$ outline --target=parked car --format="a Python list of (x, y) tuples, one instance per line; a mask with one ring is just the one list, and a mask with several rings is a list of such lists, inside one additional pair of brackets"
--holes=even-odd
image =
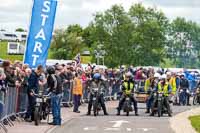
[(27, 32), (15, 32), (15, 33), (17, 36), (17, 41), (20, 42), (25, 42), (27, 39)]
[(18, 39), (17, 35), (14, 33), (7, 32), (3, 31), (4, 32), (0, 32), (0, 41), (17, 41)]

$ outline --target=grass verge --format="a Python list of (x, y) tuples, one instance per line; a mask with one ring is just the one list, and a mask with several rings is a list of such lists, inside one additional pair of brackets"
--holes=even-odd
[(195, 127), (195, 130), (199, 133), (200, 133), (200, 115), (196, 116), (193, 116), (189, 117), (189, 121), (190, 120), (193, 127), (194, 129)]

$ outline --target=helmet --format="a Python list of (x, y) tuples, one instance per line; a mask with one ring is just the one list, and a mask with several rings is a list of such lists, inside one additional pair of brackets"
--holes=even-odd
[(132, 77), (132, 73), (131, 72), (127, 72), (125, 75), (125, 77)]
[(55, 68), (53, 66), (49, 66), (47, 69), (47, 73), (50, 74), (55, 74)]
[(99, 80), (101, 77), (102, 76), (98, 73), (95, 73), (93, 76), (93, 78)]
[(161, 75), (159, 73), (155, 73), (154, 76), (154, 78), (160, 78)]
[(171, 76), (171, 72), (167, 72), (166, 74), (167, 76)]
[(185, 73), (182, 73), (179, 75), (185, 77)]
[(160, 79), (166, 79), (167, 78), (165, 74), (164, 73), (161, 77), (160, 75)]

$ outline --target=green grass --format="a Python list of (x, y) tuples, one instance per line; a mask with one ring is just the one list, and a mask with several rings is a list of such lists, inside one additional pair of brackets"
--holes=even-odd
[[(0, 42), (0, 58), (5, 60), (9, 60), (13, 62), (16, 60), (22, 61), (23, 59), (23, 55), (8, 55), (7, 52), (7, 44), (9, 43), (5, 42)], [(92, 57), (90, 56), (81, 56), (81, 60), (83, 64), (84, 62), (86, 64), (91, 62)], [(51, 59), (52, 55), (51, 49), (50, 51), (49, 49), (48, 58), (49, 59)]]
[(196, 116), (193, 116), (189, 117), (189, 121), (190, 120), (192, 125), (198, 133), (200, 133), (200, 115)]
[(4, 59), (5, 60), (9, 60), (13, 62), (13, 61), (18, 60), (22, 61), (23, 59), (23, 55), (8, 55), (7, 52), (7, 44), (9, 43), (5, 42), (0, 42), (0, 58)]

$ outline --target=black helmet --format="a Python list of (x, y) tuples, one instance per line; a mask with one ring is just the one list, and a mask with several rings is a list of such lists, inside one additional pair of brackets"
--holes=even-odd
[(50, 74), (55, 74), (55, 68), (53, 66), (49, 66), (47, 69), (47, 73)]

